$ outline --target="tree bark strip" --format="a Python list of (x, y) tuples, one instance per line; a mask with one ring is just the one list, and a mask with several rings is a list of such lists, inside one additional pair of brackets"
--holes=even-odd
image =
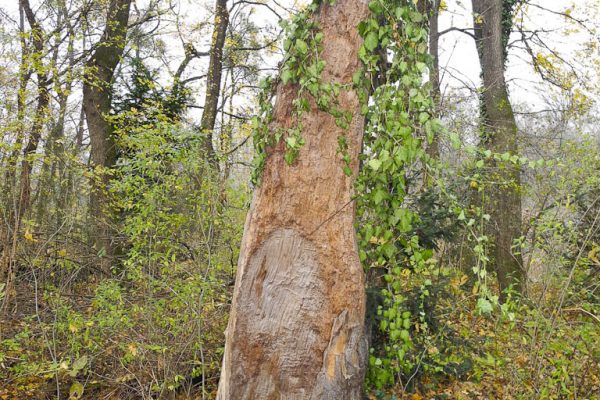
[[(340, 106), (354, 115), (349, 131), (341, 130), (329, 114), (319, 111), (311, 99), (311, 109), (303, 118), (303, 136), (306, 142), (293, 166), (288, 166), (284, 160), (285, 147), (282, 141), (269, 151), (260, 187), (256, 189), (246, 223), (242, 242), (217, 399), (360, 399), (367, 353), (364, 325), (365, 304), (364, 275), (358, 256), (354, 227), (353, 181), (357, 173), (364, 123), (357, 94), (350, 90), (339, 93)], [(339, 0), (333, 6), (323, 3), (317, 16), (324, 36), (322, 58), (327, 63), (322, 78), (324, 82), (352, 83), (352, 74), (360, 68), (357, 53), (362, 41), (357, 31), (357, 24), (369, 15), (366, 2), (354, 0)], [(293, 102), (297, 95), (296, 86), (279, 84), (271, 129), (291, 127)], [(336, 153), (338, 136), (346, 133), (353, 177), (344, 175), (342, 158)]]

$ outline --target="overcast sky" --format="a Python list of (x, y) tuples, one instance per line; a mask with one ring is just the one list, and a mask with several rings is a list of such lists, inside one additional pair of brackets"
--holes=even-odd
[[(440, 64), (443, 68), (443, 89), (447, 92), (452, 88), (461, 88), (465, 86), (475, 89), (479, 84), (480, 69), (474, 42), (468, 35), (454, 30), (442, 36), (440, 40)], [(530, 108), (546, 108), (542, 100), (555, 90), (548, 84), (541, 82), (539, 75), (534, 72), (530, 60), (525, 52), (515, 47), (510, 51), (506, 75), (510, 83), (511, 100), (517, 105), (528, 104)], [(550, 32), (543, 35), (550, 48), (569, 59), (574, 59), (576, 52), (581, 51), (585, 42), (590, 40), (590, 35), (586, 32), (572, 32), (568, 37), (564, 36), (565, 28), (574, 28), (574, 24), (568, 25), (564, 17), (540, 9), (534, 6), (528, 6), (525, 26), (529, 29), (543, 29)], [(203, 30), (204, 34), (193, 34), (192, 28), (203, 22), (212, 22), (211, 14), (215, 2), (211, 0), (170, 0), (177, 8), (180, 18), (189, 29), (183, 29), (184, 35), (190, 35), (186, 39), (195, 41), (198, 50), (208, 50), (210, 26)], [(533, 0), (529, 3), (540, 5), (547, 9), (559, 12), (571, 9), (574, 17), (598, 21), (598, 7), (593, 5), (598, 0)], [(440, 32), (452, 27), (472, 28), (471, 0), (446, 0), (447, 10), (440, 14)], [(171, 69), (174, 70), (183, 56), (183, 49), (173, 24), (165, 23), (163, 27), (169, 57), (172, 61)], [(256, 24), (263, 26), (267, 25), (276, 26), (277, 17), (264, 7), (257, 7), (253, 17)], [(291, 9), (302, 1), (295, 4), (294, 0), (264, 0), (283, 16), (286, 14), (285, 9)], [(0, 7), (18, 21), (18, 0), (0, 0)], [(193, 74), (204, 73), (206, 60), (198, 60), (192, 65), (188, 73)], [(149, 0), (137, 0), (137, 4), (141, 7)], [(31, 0), (35, 10), (40, 3), (38, 0)], [(511, 40), (519, 39), (520, 35), (513, 34)], [(279, 60), (273, 57), (272, 62), (274, 67)], [(597, 76), (587, 78), (597, 80)], [(198, 102), (203, 102), (199, 97)]]

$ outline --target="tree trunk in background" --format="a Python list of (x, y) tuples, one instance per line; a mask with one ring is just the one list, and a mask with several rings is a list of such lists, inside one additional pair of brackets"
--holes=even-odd
[(20, 221), (29, 208), (31, 195), (31, 187), (30, 178), (32, 166), (31, 163), (31, 158), (37, 150), (45, 120), (49, 104), (50, 98), (48, 90), (48, 74), (41, 60), (43, 56), (44, 48), (44, 32), (37, 21), (33, 12), (27, 0), (21, 0), (23, 10), (31, 28), (32, 41), (34, 49), (33, 57), (37, 79), (37, 104), (33, 122), (30, 132), (29, 139), (24, 150), (24, 156), (21, 167), (20, 186), (20, 190), (19, 201), (15, 226), (15, 231), (18, 231)]
[[(17, 245), (19, 239), (22, 220), (29, 208), (31, 197), (31, 182), (32, 158), (36, 153), (41, 137), (50, 100), (48, 89), (48, 74), (42, 62), (44, 51), (44, 45), (45, 35), (30, 6), (28, 0), (20, 0), (19, 5), (21, 14), (25, 16), (31, 28), (31, 38), (33, 49), (31, 54), (27, 54), (28, 60), (32, 64), (37, 77), (37, 102), (34, 116), (27, 143), (23, 151), (23, 157), (18, 185), (18, 194), (10, 221), (10, 228), (6, 230), (7, 239), (3, 245), (2, 263), (0, 273), (0, 281), (5, 283), (6, 296), (3, 302), (3, 308), (7, 307), (8, 301), (12, 294), (12, 284), (14, 276), (14, 265)], [(23, 123), (25, 108), (24, 97), (28, 76), (25, 66), (21, 65), (18, 109), (20, 122)], [(14, 181), (14, 171), (9, 171), (8, 181)], [(23, 135), (23, 126), (20, 125), (17, 140), (22, 140), (19, 136)], [(24, 60), (26, 55), (24, 42), (21, 42)], [(24, 32), (23, 20), (20, 27)], [(18, 146), (15, 151), (19, 151)], [(14, 161), (16, 167), (16, 157)]]
[(17, 94), (17, 129), (14, 148), (10, 156), (7, 161), (5, 181), (7, 188), (12, 188), (15, 184), (16, 166), (24, 143), (25, 119), (27, 91), (27, 84), (32, 75), (31, 66), (29, 60), (29, 54), (30, 50), (27, 45), (25, 31), (25, 17), (23, 7), (19, 2), (19, 27), (21, 54), (21, 58), (19, 68), (19, 88)]
[[(504, 73), (506, 46), (505, 36), (507, 33), (503, 24), (503, 10), (505, 6), (503, 0), (472, 0), (474, 15), (475, 35), (477, 39), (477, 47), (482, 70), (483, 84), (483, 92), (481, 101), (483, 125), (482, 129), (483, 135), (482, 142), (495, 152), (518, 154), (517, 126), (509, 98)], [(491, 166), (496, 175), (492, 180), (508, 182), (491, 188), (485, 206), (491, 217), (489, 225), (490, 235), (493, 239), (493, 260), (501, 291), (513, 284), (518, 291), (525, 284), (522, 258), (520, 254), (514, 254), (512, 250), (513, 241), (522, 236), (521, 225), (520, 171), (519, 167), (509, 162), (495, 161)]]
[[(92, 183), (92, 190), (90, 198), (90, 214), (94, 220), (93, 241), (98, 251), (104, 250), (107, 256), (111, 256), (113, 252), (110, 224), (110, 213), (108, 209), (108, 200), (106, 192), (109, 180), (106, 169), (113, 167), (116, 161), (116, 152), (111, 123), (104, 117), (110, 112), (112, 81), (115, 70), (122, 56), (125, 46), (131, 0), (110, 0), (108, 8), (106, 26), (103, 34), (94, 52), (86, 63), (83, 91), (83, 106), (86, 117), (91, 146), (90, 157), (91, 164), (99, 174), (99, 179)], [(100, 268), (107, 273), (110, 266), (110, 257), (104, 257)]]
[(209, 163), (218, 169), (218, 162), (213, 145), (213, 134), (217, 113), (220, 95), (224, 46), (227, 30), (229, 23), (229, 13), (227, 7), (227, 0), (216, 0), (215, 11), (214, 28), (211, 45), (209, 67), (207, 77), (204, 108), (201, 121), (200, 129), (203, 135), (207, 135), (204, 139), (204, 146)]
[[(57, 90), (56, 99), (58, 107), (56, 120), (52, 122), (52, 126), (47, 137), (42, 165), (38, 180), (37, 190), (33, 202), (38, 204), (35, 220), (38, 226), (43, 226), (49, 209), (48, 199), (56, 199), (56, 211), (54, 215), (57, 231), (63, 222), (67, 207), (61, 200), (65, 184), (61, 176), (66, 162), (64, 158), (65, 121), (67, 113), (68, 98), (72, 90), (73, 82), (73, 71), (75, 67), (74, 44), (75, 35), (70, 22), (65, 3), (59, 4), (60, 10), (57, 16), (56, 26), (61, 26), (63, 19), (68, 29), (68, 35), (67, 56), (69, 63), (62, 77), (57, 76), (57, 62), (61, 37), (55, 35), (55, 46), (52, 56), (50, 68), (53, 73), (55, 87), (61, 85), (60, 79), (64, 79), (64, 89)], [(57, 174), (59, 178), (55, 179)], [(38, 203), (41, 198), (41, 204)]]
[[(358, 156), (361, 146), (364, 123), (357, 94), (353, 90), (340, 92), (339, 99), (341, 108), (352, 112), (354, 117), (348, 131), (341, 130), (329, 114), (319, 111), (311, 98), (311, 109), (303, 118), (303, 136), (306, 142), (294, 164), (289, 167), (284, 160), (285, 147), (283, 140), (269, 151), (260, 187), (256, 189), (252, 205), (247, 218), (242, 242), (217, 399), (221, 400), (268, 399), (360, 399), (367, 354), (367, 346), (364, 331), (365, 297), (363, 272), (359, 259), (354, 227), (354, 206), (351, 199), (353, 182), (358, 170)], [(334, 81), (351, 85), (353, 73), (360, 68), (357, 54), (362, 41), (357, 31), (357, 24), (369, 15), (366, 2), (354, 0), (338, 0), (333, 7), (323, 2), (317, 17), (324, 36), (322, 58), (327, 63), (321, 79), (325, 82)], [(298, 92), (293, 85), (279, 85), (271, 129), (293, 125), (293, 104)], [(352, 178), (344, 174), (342, 157), (336, 153), (338, 137), (345, 133), (348, 139)]]
[[(429, 71), (429, 78), (431, 85), (431, 92), (436, 109), (439, 113), (441, 99), (440, 78), (439, 55), (439, 12), (441, 0), (432, 0), (430, 4), (431, 8), (429, 12), (429, 52), (432, 58), (432, 64)], [(432, 141), (427, 148), (427, 152), (431, 157), (436, 158), (439, 156), (439, 136), (434, 134)]]

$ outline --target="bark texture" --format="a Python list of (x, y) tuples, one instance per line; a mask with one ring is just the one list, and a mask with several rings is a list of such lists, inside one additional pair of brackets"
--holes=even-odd
[[(92, 167), (110, 168), (115, 164), (117, 156), (111, 125), (105, 116), (110, 112), (111, 98), (111, 91), (114, 72), (123, 54), (126, 38), (131, 0), (110, 0), (106, 18), (106, 27), (100, 40), (97, 44), (94, 52), (86, 63), (83, 91), (83, 109), (85, 113), (91, 143), (90, 160)], [(110, 222), (110, 218), (107, 211), (106, 189), (109, 178), (103, 170), (99, 182), (93, 184), (90, 200), (90, 213), (95, 222), (94, 231), (94, 241), (98, 251), (104, 249), (108, 256), (112, 254)], [(100, 267), (106, 271), (109, 266), (107, 261)]]
[(205, 103), (200, 126), (202, 133), (206, 135), (204, 145), (207, 157), (210, 163), (218, 168), (218, 162), (213, 145), (213, 134), (217, 113), (221, 87), (224, 44), (229, 23), (229, 13), (227, 7), (227, 0), (217, 0), (215, 7), (214, 29), (210, 53), (209, 67), (207, 75), (206, 91), (205, 96)]
[[(481, 102), (483, 122), (483, 140), (493, 152), (518, 154), (518, 142), (517, 127), (509, 97), (504, 75), (505, 55), (505, 30), (503, 26), (503, 8), (505, 4), (503, 0), (473, 0), (474, 22), (478, 53), (481, 65), (484, 89)], [(513, 283), (519, 291), (524, 283), (523, 261), (520, 254), (514, 254), (512, 250), (513, 240), (522, 236), (521, 223), (520, 171), (518, 166), (508, 162), (502, 163), (497, 161), (492, 166), (499, 181), (508, 182), (492, 189), (486, 206), (490, 211), (491, 220), (489, 226), (493, 240), (493, 260), (501, 291)]]
[[(283, 158), (285, 150), (282, 142), (269, 151), (261, 185), (256, 190), (246, 223), (242, 242), (217, 400), (234, 399), (360, 399), (367, 354), (367, 346), (364, 331), (365, 300), (363, 271), (358, 256), (354, 227), (354, 205), (351, 199), (353, 181), (356, 175), (364, 125), (358, 97), (354, 91), (342, 91), (339, 96), (340, 106), (354, 115), (350, 128), (345, 132), (336, 126), (333, 118), (329, 114), (319, 111), (313, 101), (303, 120), (305, 144), (293, 166), (287, 166)], [(327, 64), (321, 79), (326, 82), (350, 83), (354, 72), (360, 68), (357, 53), (362, 42), (356, 27), (369, 13), (366, 1), (340, 0), (332, 6), (323, 4), (317, 16), (324, 35), (322, 57)], [(290, 126), (296, 87), (279, 85), (277, 92), (272, 129)], [(338, 136), (346, 133), (354, 176), (348, 177), (343, 172), (343, 162), (336, 152)]]

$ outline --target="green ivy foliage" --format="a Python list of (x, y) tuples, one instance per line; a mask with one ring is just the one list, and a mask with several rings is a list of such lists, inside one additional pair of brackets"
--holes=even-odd
[[(255, 150), (254, 167), (251, 182), (258, 184), (265, 164), (267, 148), (274, 145), (284, 138), (286, 149), (284, 159), (288, 165), (293, 164), (305, 142), (302, 136), (303, 125), (302, 118), (310, 109), (310, 98), (314, 100), (319, 110), (326, 112), (333, 116), (337, 125), (343, 129), (347, 129), (352, 119), (352, 113), (341, 109), (337, 100), (340, 90), (348, 89), (352, 85), (344, 85), (334, 82), (323, 82), (321, 76), (326, 64), (321, 57), (323, 35), (317, 22), (313, 17), (319, 6), (319, 2), (313, 2), (304, 10), (294, 15), (290, 21), (281, 21), (285, 34), (283, 46), (285, 53), (278, 79), (266, 78), (261, 83), (261, 92), (258, 99), (259, 105), (258, 115), (253, 120), (253, 141)], [(273, 120), (271, 99), (275, 88), (278, 83), (285, 85), (294, 85), (297, 95), (293, 103), (294, 109), (292, 126), (285, 130), (280, 127), (271, 132), (270, 124)], [(345, 163), (344, 172), (349, 176), (351, 171), (349, 166), (350, 162), (345, 137), (341, 136), (338, 140), (338, 151)]]
[[(420, 222), (419, 217), (407, 203), (410, 191), (419, 190), (411, 179), (417, 171), (430, 168), (424, 149), (425, 140), (430, 142), (441, 129), (441, 124), (434, 114), (434, 106), (429, 84), (423, 81), (431, 59), (427, 52), (428, 34), (425, 15), (421, 14), (414, 2), (402, 2), (374, 0), (368, 4), (373, 16), (359, 24), (359, 32), (365, 41), (358, 54), (365, 68), (355, 76), (355, 83), (361, 92), (366, 122), (362, 160), (363, 166), (357, 183), (358, 199), (358, 234), (361, 260), (367, 270), (374, 269), (382, 271), (384, 282), (379, 288), (384, 299), (377, 312), (380, 331), (384, 336), (371, 351), (367, 384), (379, 389), (401, 383), (413, 373), (420, 362), (420, 353), (423, 346), (422, 339), (427, 337), (428, 324), (425, 313), (425, 300), (430, 294), (431, 279), (425, 278), (434, 263), (432, 250), (424, 247), (414, 229)], [(412, 310), (408, 303), (404, 285), (409, 275), (421, 284), (414, 300), (418, 307)], [(374, 87), (372, 77), (379, 76), (378, 85)]]
[[(423, 309), (415, 314), (406, 309), (401, 284), (407, 271), (422, 272), (432, 266), (432, 250), (423, 248), (415, 229), (420, 219), (405, 203), (409, 187), (408, 176), (428, 163), (423, 148), (424, 141), (430, 142), (442, 126), (433, 113), (433, 102), (428, 84), (422, 81), (431, 59), (427, 53), (427, 37), (426, 16), (422, 15), (414, 2), (374, 0), (368, 5), (372, 15), (357, 27), (364, 40), (358, 54), (364, 68), (356, 72), (350, 85), (359, 93), (362, 114), (366, 117), (361, 171), (356, 187), (358, 201), (360, 257), (366, 269), (380, 268), (385, 271), (386, 288), (380, 288), (385, 301), (379, 312), (381, 319), (380, 330), (386, 338), (384, 347), (372, 351), (380, 356), (371, 357), (370, 383), (378, 387), (394, 384), (402, 375), (410, 372), (417, 364), (413, 335), (416, 325), (422, 330), (427, 328)], [(310, 109), (309, 96), (314, 100), (320, 110), (328, 112), (335, 118), (338, 126), (347, 130), (352, 114), (338, 107), (336, 99), (343, 85), (321, 81), (321, 74), (326, 64), (320, 57), (323, 37), (313, 16), (319, 5), (314, 3), (282, 25), (287, 33), (284, 42), (285, 57), (278, 80), (265, 80), (259, 102), (260, 111), (254, 122), (255, 170), (252, 181), (258, 183), (268, 149), (285, 137), (287, 163), (292, 164), (304, 142), (302, 135), (302, 116)], [(297, 95), (294, 101), (294, 125), (285, 132), (280, 127), (271, 133), (272, 113), (272, 91), (278, 82), (296, 87)], [(340, 136), (338, 151), (345, 162), (344, 172), (351, 175), (345, 137)], [(420, 299), (427, 297), (430, 281), (424, 279)], [(391, 54), (391, 60), (383, 59), (383, 54)], [(374, 76), (381, 78), (374, 88)]]

